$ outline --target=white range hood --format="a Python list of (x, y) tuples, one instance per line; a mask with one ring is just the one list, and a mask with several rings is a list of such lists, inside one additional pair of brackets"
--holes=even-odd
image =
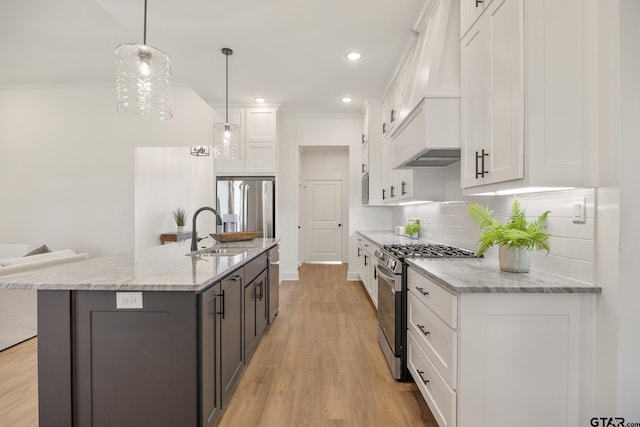
[(393, 168), (446, 166), (460, 161), (461, 131), (460, 73), (460, 44), (459, 40), (460, 14), (458, 0), (436, 0), (418, 23), (419, 37), (413, 56), (410, 86), (404, 91), (402, 103), (412, 109), (394, 129), (391, 135), (393, 142)]

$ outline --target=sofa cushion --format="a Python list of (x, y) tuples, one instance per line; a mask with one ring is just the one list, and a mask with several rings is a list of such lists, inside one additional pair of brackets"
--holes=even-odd
[(27, 252), (24, 256), (24, 257), (36, 255), (46, 253), (52, 252), (51, 251), (47, 246), (46, 244)]
[(46, 260), (66, 257), (74, 255), (75, 251), (68, 249), (63, 250), (46, 253), (34, 255), (28, 257), (10, 258), (0, 260), (0, 266), (9, 266), (23, 264)]

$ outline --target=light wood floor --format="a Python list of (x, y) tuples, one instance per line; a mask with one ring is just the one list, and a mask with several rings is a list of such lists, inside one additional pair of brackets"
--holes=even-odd
[[(374, 310), (360, 282), (346, 282), (347, 265), (305, 265), (300, 269), (300, 281), (284, 282), (281, 286), (280, 312), (272, 326), (267, 331), (246, 369), (220, 422), (220, 427), (255, 426), (367, 426), (417, 426), (438, 427), (414, 383), (400, 383), (393, 380), (377, 342), (377, 322)], [(37, 340), (33, 339), (0, 353), (0, 427), (37, 427)]]
[(437, 426), (414, 383), (399, 383), (393, 380), (377, 341), (377, 321), (375, 312), (361, 283), (346, 281), (347, 265), (304, 265), (300, 271), (300, 281), (284, 282), (281, 287), (280, 313), (262, 340), (244, 373), (220, 423), (220, 427), (253, 426)]

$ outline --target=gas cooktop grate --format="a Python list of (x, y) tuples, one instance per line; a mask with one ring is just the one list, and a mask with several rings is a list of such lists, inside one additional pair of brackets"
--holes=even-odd
[(477, 255), (472, 251), (441, 244), (395, 244), (391, 245), (384, 245), (383, 249), (395, 256), (399, 258), (411, 257), (430, 258), (461, 258), (476, 257)]

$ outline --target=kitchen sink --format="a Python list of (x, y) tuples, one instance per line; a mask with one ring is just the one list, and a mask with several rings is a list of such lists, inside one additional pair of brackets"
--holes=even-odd
[(186, 255), (195, 256), (233, 256), (242, 254), (248, 251), (254, 247), (252, 246), (226, 245), (216, 245), (211, 247), (198, 250), (199, 251), (192, 252)]

